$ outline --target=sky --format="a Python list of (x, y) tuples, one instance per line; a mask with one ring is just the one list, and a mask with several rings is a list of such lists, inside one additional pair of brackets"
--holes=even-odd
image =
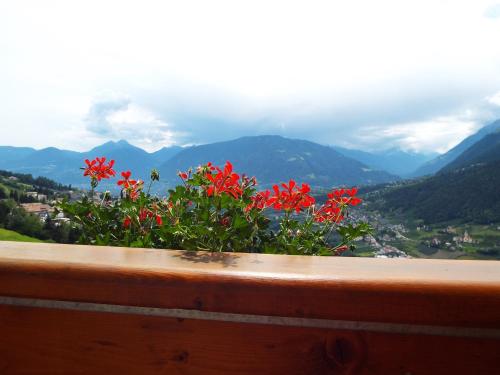
[(274, 134), (372, 151), (395, 147), (418, 152), (444, 152), (481, 127), (500, 117), (500, 1), (464, 1), (332, 1), (217, 0), (205, 1), (46, 1), (0, 0), (0, 145), (27, 146), (38, 148), (51, 146), (83, 151), (107, 141), (124, 139), (149, 151), (172, 145), (202, 144), (250, 135)]

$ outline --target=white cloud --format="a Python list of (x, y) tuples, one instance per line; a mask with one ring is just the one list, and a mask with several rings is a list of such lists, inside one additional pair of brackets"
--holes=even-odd
[(430, 119), (426, 121), (404, 123), (381, 127), (374, 126), (364, 129), (365, 133), (359, 135), (360, 141), (368, 145), (373, 144), (380, 144), (382, 149), (388, 148), (392, 145), (396, 145), (405, 150), (421, 152), (438, 152), (443, 153), (457, 144), (463, 139), (477, 131), (479, 127), (477, 123), (466, 118), (453, 117), (441, 117)]
[(487, 100), (488, 102), (497, 106), (500, 106), (500, 91), (498, 91), (498, 92), (491, 96), (487, 98)]
[[(227, 0), (201, 1), (27, 1), (2, 2), (0, 13), (0, 125), (4, 144), (44, 146), (50, 145), (79, 148), (92, 141), (120, 137), (152, 149), (174, 142), (197, 143), (247, 134), (274, 132), (329, 143), (363, 143), (372, 147), (392, 143), (412, 148), (443, 150), (467, 132), (469, 123), (482, 124), (497, 113), (481, 103), (488, 96), (491, 104), (497, 103), (500, 86), (500, 18), (494, 16), (497, 2), (478, 0), (446, 2), (426, 1), (369, 1), (345, 2), (324, 0), (296, 1), (258, 0), (246, 3)], [(98, 108), (92, 100), (101, 92), (125, 93), (110, 107)], [(386, 138), (361, 136), (373, 128), (374, 123)], [(439, 144), (423, 135), (435, 129)], [(475, 116), (463, 120), (462, 113), (471, 107)], [(76, 134), (87, 139), (71, 139)]]
[(115, 95), (109, 98), (101, 98), (93, 102), (85, 119), (87, 125), (86, 130), (94, 139), (107, 140), (111, 139), (116, 140), (124, 139), (133, 141), (132, 143), (149, 151), (153, 151), (161, 147), (167, 147), (174, 144), (176, 134), (167, 123), (158, 118), (149, 110), (134, 103), (128, 98)]
[(500, 18), (500, 3), (495, 3), (497, 4), (492, 4), (485, 9), (484, 15), (489, 18)]

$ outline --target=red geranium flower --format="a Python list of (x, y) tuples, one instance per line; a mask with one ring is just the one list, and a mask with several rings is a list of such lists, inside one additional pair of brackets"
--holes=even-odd
[(220, 220), (220, 224), (223, 226), (228, 227), (230, 225), (231, 221), (230, 217), (226, 217), (228, 216), (224, 217)]
[[(228, 194), (237, 199), (241, 196), (243, 192), (239, 183), (240, 178), (238, 174), (233, 173), (233, 166), (228, 160), (225, 165), (223, 170), (217, 167), (212, 167), (218, 172), (214, 174), (210, 173), (206, 173), (206, 178), (212, 183), (207, 187), (206, 191), (208, 196), (216, 196), (224, 193)], [(211, 168), (212, 168), (210, 163), (206, 165)]]
[(131, 180), (128, 182), (135, 182), (127, 188), (126, 191), (131, 200), (134, 201), (138, 198), (141, 190), (142, 190), (144, 183), (142, 180)]
[(155, 219), (158, 226), (161, 226), (162, 224), (162, 217), (158, 214), (156, 214)]
[(350, 205), (355, 206), (362, 202), (362, 200), (355, 196), (359, 190), (356, 188), (351, 189), (341, 189), (333, 191), (327, 195), (330, 200), (335, 202), (341, 205)]
[(161, 215), (160, 215), (155, 211), (153, 211), (147, 208), (141, 208), (139, 211), (139, 222), (143, 222), (149, 218), (154, 218), (158, 226), (162, 225), (162, 220)]
[(337, 203), (329, 199), (319, 210), (314, 213), (314, 220), (320, 223), (327, 222), (331, 222), (338, 223), (344, 219), (344, 215), (342, 214), (342, 210), (337, 204)]
[(96, 179), (99, 181), (102, 179), (108, 179), (116, 174), (113, 168), (115, 161), (111, 160), (107, 165), (105, 157), (97, 157), (93, 160), (86, 159), (85, 161), (86, 167), (81, 169), (84, 169), (84, 176), (88, 176)]
[(148, 217), (152, 217), (152, 212), (145, 208), (141, 208), (139, 211), (139, 221), (141, 222), (145, 221)]
[(311, 206), (315, 203), (315, 198), (308, 194), (310, 191), (310, 185), (303, 183), (300, 188), (299, 188), (294, 180), (290, 180), (288, 184), (282, 183), (281, 186), (283, 189), (282, 191), (278, 185), (273, 186), (274, 194), (267, 200), (266, 204), (269, 206), (273, 206), (274, 209), (279, 210), (290, 211), (294, 210), (298, 213), (303, 209), (305, 209)]
[(358, 190), (356, 187), (351, 189), (337, 189), (327, 194), (328, 198), (324, 205), (314, 214), (314, 220), (318, 222), (323, 222), (327, 221), (335, 223), (338, 223), (344, 219), (344, 214), (343, 212), (348, 205), (354, 206), (361, 203), (361, 199), (355, 196)]
[(135, 185), (137, 181), (136, 180), (132, 180), (130, 179), (131, 173), (130, 171), (125, 171), (120, 173), (123, 178), (123, 180), (119, 180), (117, 183), (118, 186), (122, 186), (123, 184), (123, 188), (127, 189), (128, 188), (132, 185)]
[(336, 248), (335, 249), (335, 255), (340, 255), (344, 252), (350, 248), (346, 245), (342, 245)]
[(126, 229), (130, 227), (131, 223), (131, 218), (128, 216), (126, 216), (123, 222), (123, 227)]
[(266, 190), (261, 192), (257, 192), (255, 195), (250, 198), (252, 201), (245, 209), (247, 212), (255, 208), (259, 210), (262, 210), (266, 208), (271, 204), (270, 199), (271, 192), (268, 190)]

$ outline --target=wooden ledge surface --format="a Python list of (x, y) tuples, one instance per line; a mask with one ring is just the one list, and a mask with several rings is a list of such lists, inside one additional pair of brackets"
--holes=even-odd
[(0, 296), (47, 299), (150, 307), (186, 309), (231, 313), (308, 318), (494, 328), (500, 328), (500, 262), (488, 261), (433, 260), (413, 259), (378, 259), (335, 257), (310, 257), (255, 254), (197, 253), (184, 251), (9, 242), (0, 242)]

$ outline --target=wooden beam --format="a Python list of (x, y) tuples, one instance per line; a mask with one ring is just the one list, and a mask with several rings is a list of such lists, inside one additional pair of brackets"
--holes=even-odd
[(112, 373), (115, 368), (117, 373), (220, 374), (320, 374), (324, 373), (397, 374), (470, 374), (493, 373), (500, 368), (500, 263), (491, 261), (337, 258), (243, 254), (195, 253), (182, 251), (0, 242), (0, 373)]

